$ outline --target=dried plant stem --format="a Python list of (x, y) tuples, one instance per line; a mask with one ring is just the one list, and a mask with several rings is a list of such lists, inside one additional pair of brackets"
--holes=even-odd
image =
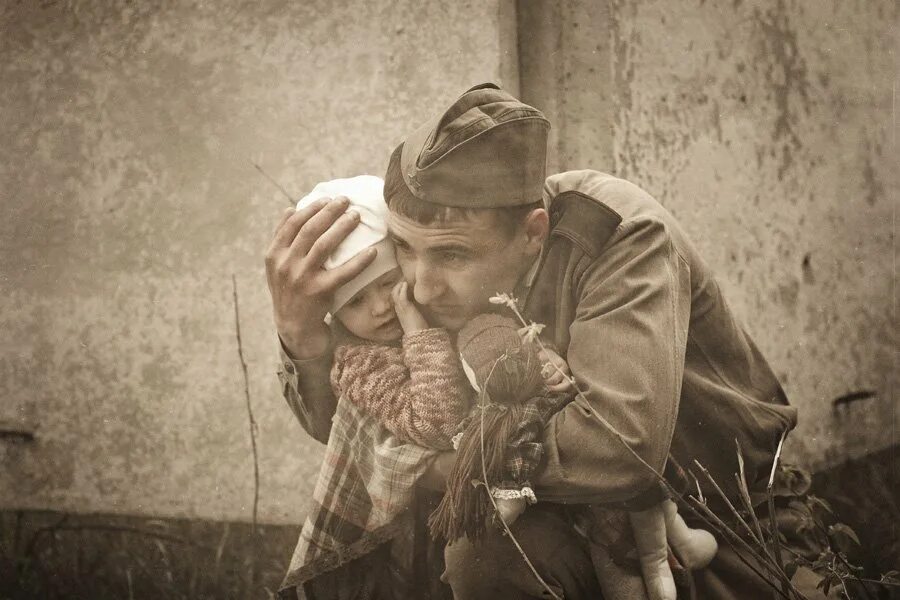
[(296, 202), (283, 186), (282, 186), (272, 177), (267, 173), (255, 162), (251, 160), (251, 164), (270, 182), (284, 195), (292, 206), (296, 203)]
[(761, 547), (765, 548), (763, 542), (764, 538), (761, 525), (755, 513), (749, 493), (749, 487), (747, 483), (742, 450), (739, 441), (735, 438), (736, 451), (739, 473), (735, 474), (736, 481), (739, 492), (739, 497), (751, 519), (760, 541)]
[(698, 461), (694, 459), (694, 463), (714, 488), (718, 494), (735, 516), (737, 520), (745, 529), (753, 540), (762, 547), (765, 547), (762, 538), (758, 538), (756, 534), (739, 512), (706, 468)]
[(235, 316), (235, 330), (238, 353), (243, 375), (245, 401), (248, 418), (253, 462), (254, 486), (251, 533), (251, 558), (248, 576), (250, 583), (247, 596), (252, 597), (257, 575), (256, 563), (258, 540), (257, 534), (259, 487), (259, 465), (256, 434), (259, 427), (254, 417), (249, 389), (249, 383), (248, 368), (244, 356), (240, 328), (239, 305), (236, 281), (236, 277), (232, 273), (234, 310)]
[[(738, 548), (727, 533), (723, 532), (723, 528), (727, 531), (731, 531), (725, 524), (721, 527), (705, 517), (702, 512), (693, 506), (692, 502), (703, 506), (708, 510), (705, 503), (692, 496), (685, 498), (687, 508), (705, 524), (710, 530), (718, 532), (731, 549), (734, 551), (736, 557), (750, 570), (769, 585), (776, 594), (783, 596), (783, 591), (754, 565)], [(758, 555), (751, 549), (750, 554), (755, 557)]]
[(806, 600), (806, 598), (794, 588), (786, 574), (780, 570), (731, 529), (711, 510), (694, 497), (687, 497), (692, 504), (705, 514), (707, 522), (712, 521), (716, 528), (735, 550), (736, 554), (741, 557), (738, 547), (744, 551), (771, 575), (783, 583), (786, 582), (790, 586), (787, 592), (762, 574), (742, 558), (742, 561), (746, 564), (778, 593), (788, 599), (795, 598)]
[(248, 417), (252, 452), (254, 477), (254, 494), (252, 514), (252, 527), (251, 532), (255, 544), (257, 524), (259, 492), (259, 465), (256, 435), (258, 427), (253, 413), (249, 387), (248, 368), (244, 358), (240, 328), (239, 306), (235, 274), (232, 278), (233, 286), (233, 297), (235, 320), (235, 328), (238, 353), (243, 375), (246, 407)]
[[(787, 431), (786, 429), (782, 434), (778, 444), (774, 458), (767, 487), (767, 500), (769, 515), (769, 531), (771, 539), (771, 553), (780, 571), (784, 572), (784, 566), (781, 554), (780, 540), (775, 515), (774, 492), (773, 488), (775, 475), (779, 461)], [(786, 586), (783, 582), (783, 589), (787, 590)]]

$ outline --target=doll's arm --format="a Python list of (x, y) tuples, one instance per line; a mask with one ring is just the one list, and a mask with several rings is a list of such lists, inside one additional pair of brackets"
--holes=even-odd
[(675, 600), (677, 593), (673, 576), (668, 560), (668, 546), (666, 536), (666, 526), (662, 503), (658, 503), (642, 511), (629, 511), (628, 516), (637, 549), (641, 571), (648, 594), (650, 600)]

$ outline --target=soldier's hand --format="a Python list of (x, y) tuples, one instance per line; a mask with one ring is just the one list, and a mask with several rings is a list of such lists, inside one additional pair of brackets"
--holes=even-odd
[(358, 212), (346, 211), (348, 204), (346, 197), (332, 200), (322, 199), (298, 211), (287, 209), (280, 219), (265, 257), (266, 272), (269, 291), (272, 299), (276, 329), (288, 353), (299, 359), (310, 358), (325, 352), (330, 340), (330, 333), (324, 321), (337, 289), (357, 275), (375, 258), (375, 248), (369, 248), (335, 269), (325, 270), (322, 265), (326, 259), (360, 222)]

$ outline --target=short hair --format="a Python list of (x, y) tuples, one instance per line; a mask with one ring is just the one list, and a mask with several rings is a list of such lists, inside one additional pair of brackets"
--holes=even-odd
[(531, 203), (512, 207), (490, 208), (473, 208), (453, 207), (441, 205), (417, 198), (409, 190), (402, 175), (401, 166), (401, 154), (403, 145), (401, 143), (391, 155), (384, 180), (384, 196), (390, 211), (423, 225), (429, 225), (433, 223), (444, 223), (460, 220), (466, 220), (478, 215), (491, 214), (506, 236), (511, 237), (530, 211), (545, 207), (541, 198)]

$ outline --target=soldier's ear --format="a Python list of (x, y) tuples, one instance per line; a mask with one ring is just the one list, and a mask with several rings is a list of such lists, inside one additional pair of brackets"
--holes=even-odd
[(526, 239), (526, 250), (530, 252), (539, 253), (542, 246), (548, 235), (549, 229), (549, 217), (547, 211), (543, 208), (536, 208), (529, 212), (526, 216), (523, 222), (523, 228)]

